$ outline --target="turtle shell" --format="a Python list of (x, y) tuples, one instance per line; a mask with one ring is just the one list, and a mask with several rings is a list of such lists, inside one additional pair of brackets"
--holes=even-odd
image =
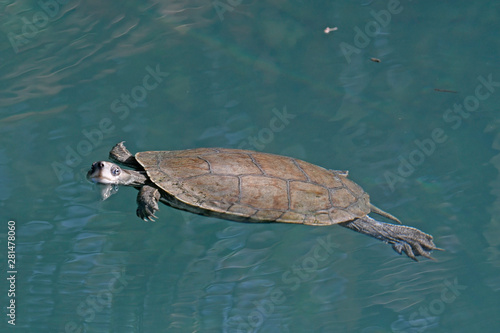
[(246, 222), (272, 222), (299, 223), (311, 225), (329, 225), (348, 221), (365, 216), (370, 212), (369, 196), (361, 187), (346, 178), (344, 173), (330, 170), (293, 158), (245, 150), (214, 148), (200, 148), (178, 151), (158, 151), (140, 152), (135, 155), (138, 162), (143, 166), (151, 181), (163, 191), (161, 200), (172, 206), (199, 214)]

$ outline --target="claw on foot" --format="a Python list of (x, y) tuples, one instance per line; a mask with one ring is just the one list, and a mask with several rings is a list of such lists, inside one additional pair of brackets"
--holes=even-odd
[(154, 202), (156, 207), (149, 205), (145, 204), (138, 207), (136, 212), (138, 217), (147, 222), (149, 221), (154, 222), (157, 217), (154, 213), (159, 209), (157, 204)]
[(155, 212), (159, 210), (158, 201), (160, 197), (160, 193), (158, 189), (154, 187), (148, 185), (144, 185), (140, 190), (138, 195), (137, 200), (138, 207), (136, 212), (138, 217), (145, 221), (152, 221), (156, 218)]
[(431, 256), (431, 252), (434, 250), (442, 250), (433, 244), (433, 237), (415, 228), (402, 225), (398, 225), (380, 222), (373, 219), (368, 216), (339, 224), (342, 226), (378, 239), (392, 245), (393, 249), (399, 254), (405, 253), (410, 258), (418, 262), (417, 256), (422, 256), (426, 258), (434, 260)]
[(432, 236), (422, 232), (417, 229), (409, 227), (405, 227), (412, 232), (408, 234), (399, 234), (397, 238), (392, 238), (388, 240), (388, 243), (392, 244), (393, 249), (399, 254), (405, 253), (407, 256), (415, 261), (418, 261), (417, 256), (422, 256), (431, 260), (435, 260), (431, 255), (431, 251), (436, 250), (444, 251), (434, 245)]

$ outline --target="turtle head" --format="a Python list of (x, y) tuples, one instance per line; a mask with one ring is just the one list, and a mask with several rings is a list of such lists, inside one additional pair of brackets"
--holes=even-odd
[(122, 169), (117, 165), (113, 163), (105, 161), (98, 161), (93, 163), (90, 169), (87, 173), (87, 179), (92, 182), (100, 184), (111, 185), (117, 185), (140, 186), (145, 184), (147, 180), (145, 171), (139, 171)]
[(128, 181), (130, 177), (117, 165), (113, 163), (105, 161), (99, 161), (92, 164), (91, 168), (87, 174), (87, 179), (95, 183), (106, 184), (127, 185)]
[(118, 191), (118, 185), (123, 184), (123, 170), (117, 165), (109, 162), (103, 161), (100, 161), (93, 163), (90, 169), (87, 173), (87, 178), (88, 180), (101, 186), (101, 196), (102, 200), (106, 200), (110, 196)]

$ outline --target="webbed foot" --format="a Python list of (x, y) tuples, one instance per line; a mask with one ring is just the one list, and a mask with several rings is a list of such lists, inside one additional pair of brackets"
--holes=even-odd
[(160, 193), (158, 189), (148, 185), (144, 185), (140, 190), (138, 195), (137, 200), (138, 207), (136, 211), (138, 217), (145, 221), (153, 221), (158, 216), (154, 216), (155, 212), (159, 210), (158, 201), (160, 197)]
[(418, 261), (417, 256), (422, 256), (434, 260), (431, 256), (431, 251), (436, 250), (443, 250), (435, 246), (432, 236), (414, 228), (408, 227), (404, 227), (406, 228), (398, 230), (395, 236), (388, 237), (387, 242), (391, 244), (393, 249), (400, 254), (404, 253), (413, 260)]
[(410, 258), (418, 262), (417, 256), (422, 256), (432, 260), (431, 251), (436, 250), (442, 250), (433, 244), (433, 237), (415, 228), (402, 225), (397, 225), (379, 222), (367, 216), (362, 218), (340, 224), (340, 225), (353, 230), (376, 238), (392, 245), (393, 249), (400, 254), (404, 253)]

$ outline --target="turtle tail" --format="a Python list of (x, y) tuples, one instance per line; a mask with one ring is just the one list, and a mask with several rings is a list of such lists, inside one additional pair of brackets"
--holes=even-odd
[(436, 250), (443, 250), (435, 246), (432, 236), (414, 228), (402, 225), (398, 225), (380, 222), (373, 219), (367, 216), (351, 221), (338, 224), (339, 225), (372, 237), (376, 238), (392, 245), (393, 249), (400, 254), (404, 252), (407, 256), (416, 261), (418, 261), (417, 256), (422, 256), (431, 259), (431, 251)]
[(387, 218), (397, 222), (400, 224), (402, 224), (400, 220), (391, 214), (386, 212), (381, 209), (377, 207), (372, 204), (370, 204), (370, 206), (371, 212), (375, 213), (379, 215)]

